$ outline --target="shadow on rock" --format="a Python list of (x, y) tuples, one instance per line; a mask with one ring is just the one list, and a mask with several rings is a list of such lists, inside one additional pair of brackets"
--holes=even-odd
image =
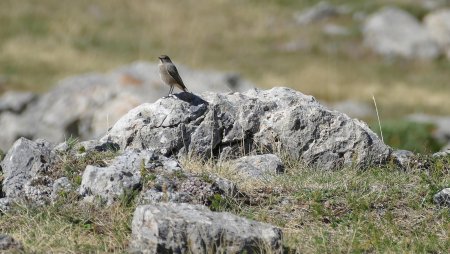
[(172, 95), (175, 96), (175, 97), (192, 105), (197, 106), (203, 104), (209, 105), (207, 104), (209, 103), (200, 97), (192, 93), (186, 92), (180, 92), (182, 93), (174, 94)]

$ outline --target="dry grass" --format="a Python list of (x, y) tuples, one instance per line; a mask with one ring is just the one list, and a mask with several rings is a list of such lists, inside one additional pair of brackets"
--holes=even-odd
[[(372, 94), (376, 96), (382, 109), (394, 116), (413, 111), (423, 111), (438, 114), (450, 114), (450, 104), (445, 95), (450, 92), (447, 82), (449, 78), (448, 61), (423, 62), (403, 61), (386, 62), (382, 59), (373, 56), (360, 46), (359, 24), (348, 17), (335, 18), (332, 22), (348, 27), (352, 33), (347, 37), (337, 38), (324, 35), (321, 31), (323, 23), (306, 27), (295, 25), (292, 18), (295, 12), (318, 1), (293, 1), (289, 0), (265, 1), (246, 0), (242, 1), (193, 1), (143, 1), (98, 0), (94, 2), (85, 0), (75, 1), (44, 0), (39, 2), (6, 0), (0, 2), (0, 14), (2, 21), (0, 32), (0, 74), (9, 80), (0, 89), (28, 89), (39, 91), (48, 89), (57, 80), (69, 75), (90, 71), (105, 71), (136, 60), (153, 60), (162, 53), (170, 54), (178, 62), (197, 68), (209, 68), (239, 72), (262, 87), (289, 86), (322, 99), (331, 100), (353, 99), (370, 103)], [(421, 13), (420, 7), (408, 1), (360, 1), (350, 0), (345, 3), (356, 10), (371, 12), (387, 2), (400, 4), (415, 13)], [(280, 51), (279, 47), (286, 43), (300, 40), (311, 44), (310, 49), (291, 52)], [(341, 5), (343, 1), (332, 1)]]
[[(211, 208), (216, 211), (228, 211), (248, 218), (273, 224), (282, 228), (284, 235), (283, 243), (287, 253), (343, 253), (380, 252), (421, 253), (425, 252), (444, 253), (450, 248), (450, 241), (448, 233), (450, 228), (450, 214), (448, 208), (437, 208), (433, 203), (432, 198), (435, 193), (450, 184), (450, 157), (440, 159), (418, 158), (424, 163), (422, 169), (400, 170), (393, 165), (365, 170), (347, 169), (336, 171), (328, 171), (308, 169), (295, 161), (285, 160), (286, 172), (271, 179), (257, 181), (236, 172), (226, 163), (218, 164), (189, 159), (182, 160), (183, 167), (188, 171), (206, 175), (215, 174), (235, 182), (243, 196), (221, 198), (214, 196)], [(14, 212), (0, 215), (0, 233), (9, 234), (24, 244), (26, 252), (102, 253), (109, 252), (125, 252), (130, 238), (131, 219), (135, 204), (127, 199), (111, 207), (103, 208), (76, 202), (76, 195), (62, 195), (56, 204), (39, 208), (18, 207)]]
[(23, 207), (19, 208), (12, 213), (5, 214), (0, 216), (0, 233), (7, 233), (23, 243), (26, 253), (109, 253), (113, 252), (122, 253), (126, 252), (128, 245), (129, 236), (131, 231), (130, 227), (133, 208), (117, 205), (107, 208), (109, 209), (99, 208), (86, 204), (82, 205), (71, 200), (66, 199), (54, 205), (48, 206), (44, 208), (27, 208)]

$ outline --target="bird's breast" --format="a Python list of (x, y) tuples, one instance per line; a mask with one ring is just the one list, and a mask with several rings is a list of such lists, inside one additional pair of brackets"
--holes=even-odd
[(161, 63), (157, 66), (159, 66), (159, 70), (160, 76), (162, 80), (165, 84), (170, 86), (176, 83), (176, 81), (172, 78), (170, 74), (168, 73), (167, 68), (164, 64)]

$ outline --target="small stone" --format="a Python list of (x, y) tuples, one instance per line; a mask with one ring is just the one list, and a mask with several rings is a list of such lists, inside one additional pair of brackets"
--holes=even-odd
[(246, 156), (235, 160), (231, 162), (232, 166), (234, 169), (251, 177), (261, 179), (270, 178), (277, 174), (280, 174), (284, 172), (284, 166), (282, 162), (276, 155), (272, 154), (266, 154), (264, 155)]
[(13, 253), (17, 252), (21, 253), (23, 251), (23, 247), (21, 243), (16, 241), (15, 239), (10, 236), (2, 234), (0, 234), (0, 251), (7, 251)]
[(450, 188), (446, 188), (434, 195), (433, 199), (436, 205), (440, 206), (445, 207), (445, 206), (450, 208)]
[(409, 169), (412, 163), (412, 159), (413, 159), (415, 155), (413, 152), (405, 150), (396, 150), (392, 152), (391, 157), (395, 163), (399, 166), (404, 169)]

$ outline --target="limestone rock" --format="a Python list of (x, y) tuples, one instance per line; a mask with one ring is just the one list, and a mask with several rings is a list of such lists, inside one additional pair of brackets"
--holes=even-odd
[(446, 206), (450, 208), (450, 188), (446, 188), (435, 194), (433, 199), (436, 204), (440, 206)]
[(132, 238), (130, 247), (131, 252), (138, 253), (255, 253), (282, 253), (282, 233), (280, 229), (267, 224), (253, 221), (233, 215), (229, 213), (220, 213), (212, 212), (205, 207), (196, 205), (167, 203), (154, 205), (138, 206), (135, 212), (132, 223)]
[(299, 159), (307, 165), (326, 169), (339, 168), (345, 166), (365, 167), (373, 163), (385, 162), (391, 151), (365, 123), (351, 118), (344, 114), (330, 110), (319, 104), (312, 96), (307, 96), (288, 88), (274, 88), (269, 90), (250, 90), (244, 93), (228, 93), (224, 94), (206, 93), (199, 97), (187, 94), (180, 94), (174, 97), (161, 99), (152, 104), (146, 103), (135, 108), (122, 117), (102, 139), (102, 142), (118, 143), (122, 150), (130, 148), (154, 149), (166, 155), (188, 156), (205, 159), (210, 158), (233, 159), (252, 151), (284, 152), (294, 159)]
[(0, 198), (0, 216), (3, 212), (4, 213), (8, 212), (11, 208), (12, 203), (10, 198)]
[(107, 167), (99, 167), (88, 165), (83, 173), (81, 185), (79, 191), (80, 195), (89, 200), (99, 197), (108, 204), (112, 204), (113, 202), (118, 200), (121, 195), (125, 195), (139, 188), (141, 177), (141, 168), (153, 158), (154, 154), (150, 151), (142, 151), (128, 150), (123, 154), (115, 158), (113, 162)]
[(404, 150), (396, 150), (392, 152), (391, 157), (395, 163), (399, 166), (404, 169), (408, 169), (412, 166), (413, 162), (414, 155), (415, 154), (410, 151)]
[(44, 140), (31, 141), (24, 138), (21, 138), (16, 141), (5, 157), (1, 164), (4, 175), (4, 179), (2, 188), (5, 195), (5, 197), (15, 199), (15, 198), (28, 200), (34, 202), (40, 202), (51, 194), (53, 181), (48, 175), (50, 174), (52, 169), (51, 167), (54, 154), (52, 152), (52, 145), (48, 142)]
[(21, 253), (23, 252), (23, 248), (22, 244), (10, 236), (2, 234), (0, 234), (0, 252), (4, 253), (3, 251), (7, 251), (6, 253)]
[(156, 170), (146, 169), (147, 174), (151, 174), (154, 178), (153, 180), (143, 183), (143, 190), (140, 194), (138, 200), (138, 204), (150, 204), (164, 202), (185, 203), (206, 205), (210, 205), (217, 194), (221, 198), (232, 197), (238, 197), (237, 187), (231, 182), (226, 179), (211, 175), (197, 174), (181, 171), (175, 172), (166, 171), (163, 167), (162, 169)]
[(281, 160), (276, 155), (272, 154), (265, 154), (263, 155), (245, 156), (235, 160), (231, 162), (232, 167), (236, 170), (250, 177), (262, 179), (269, 178), (273, 176), (284, 172), (284, 166)]
[(424, 20), (425, 25), (427, 29), (432, 37), (439, 45), (445, 53), (448, 59), (450, 56), (450, 9), (441, 9), (427, 15)]
[(450, 156), (450, 143), (449, 143), (441, 149), (442, 150), (433, 154), (433, 157), (441, 157)]
[(67, 177), (63, 177), (56, 179), (53, 183), (52, 188), (52, 192), (50, 197), (53, 202), (57, 200), (59, 200), (58, 199), (62, 193), (66, 193), (70, 192), (74, 190), (73, 185), (69, 180)]
[(438, 57), (440, 53), (438, 46), (429, 33), (419, 21), (413, 16), (405, 11), (392, 7), (386, 7), (381, 10), (371, 15), (366, 21), (363, 27), (363, 31), (365, 44), (377, 53), (384, 56), (393, 57), (415, 58), (424, 59), (433, 59)]
[(158, 154), (151, 150), (135, 149), (128, 149), (122, 154), (118, 156), (106, 167), (87, 166), (83, 174), (81, 185), (79, 189), (79, 193), (85, 200), (92, 201), (97, 197), (109, 205), (116, 201), (123, 195), (131, 194), (134, 191), (140, 190), (142, 186), (143, 175), (151, 171), (159, 170), (160, 174), (174, 174), (181, 169), (177, 161)]

